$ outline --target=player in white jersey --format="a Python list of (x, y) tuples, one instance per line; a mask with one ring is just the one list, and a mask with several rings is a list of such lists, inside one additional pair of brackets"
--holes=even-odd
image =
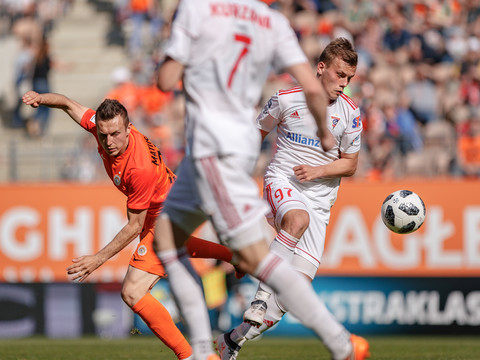
[[(335, 145), (328, 153), (319, 146), (319, 140), (315, 133), (315, 122), (307, 107), (304, 94), (301, 87), (295, 87), (288, 90), (281, 90), (271, 97), (257, 118), (257, 125), (264, 139), (276, 127), (277, 134), (275, 154), (267, 167), (264, 179), (264, 197), (270, 205), (270, 212), (267, 216), (268, 222), (279, 232), (270, 247), (272, 251), (293, 264), (294, 268), (311, 280), (315, 277), (323, 253), (326, 230), (330, 215), (330, 210), (336, 199), (341, 177), (351, 176), (356, 172), (362, 128), (359, 108), (342, 92), (356, 73), (357, 55), (349, 40), (342, 38), (338, 38), (331, 42), (325, 49), (319, 59), (317, 67), (317, 76), (330, 100), (327, 110), (327, 126), (335, 139)], [(286, 310), (269, 287), (260, 282), (254, 301), (244, 316), (245, 321), (227, 334), (220, 335), (216, 341), (223, 347), (222, 360), (234, 360), (245, 342), (256, 337), (276, 324), (285, 314)], [(357, 359), (367, 357), (368, 345), (364, 339), (356, 337), (357, 347)]]
[[(186, 100), (186, 129), (187, 147), (186, 156), (179, 167), (177, 180), (170, 191), (156, 229), (155, 244), (158, 255), (165, 267), (173, 294), (187, 324), (195, 360), (216, 359), (213, 351), (210, 324), (201, 287), (195, 280), (187, 258), (181, 248), (190, 234), (209, 217), (219, 237), (234, 251), (240, 270), (255, 276), (275, 290), (284, 305), (299, 319), (318, 334), (335, 358), (344, 358), (352, 354), (353, 348), (348, 331), (336, 321), (316, 295), (308, 281), (295, 272), (287, 262), (270, 252), (262, 226), (262, 217), (268, 205), (260, 199), (257, 186), (251, 176), (260, 148), (261, 139), (254, 123), (254, 109), (260, 97), (263, 84), (271, 70), (287, 70), (303, 87), (309, 108), (314, 116), (322, 146), (328, 150), (333, 146), (334, 139), (326, 128), (325, 120), (327, 99), (322, 88), (317, 82), (286, 18), (259, 1), (247, 0), (182, 0), (179, 4), (165, 52), (168, 57), (157, 71), (157, 84), (162, 91), (170, 90), (182, 78)], [(302, 293), (302, 300), (298, 302), (295, 293)]]

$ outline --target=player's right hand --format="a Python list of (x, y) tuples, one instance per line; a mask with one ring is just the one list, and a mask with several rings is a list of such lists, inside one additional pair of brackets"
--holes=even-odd
[(34, 91), (28, 91), (22, 96), (22, 100), (24, 104), (32, 106), (33, 108), (37, 108), (41, 103), (41, 95)]
[(96, 269), (104, 263), (95, 255), (88, 255), (72, 259), (73, 264), (69, 266), (66, 270), (68, 275), (71, 276), (72, 281), (82, 282)]

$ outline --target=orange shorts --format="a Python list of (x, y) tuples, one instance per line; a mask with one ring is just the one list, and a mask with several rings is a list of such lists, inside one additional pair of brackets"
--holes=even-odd
[(141, 234), (139, 243), (129, 263), (131, 266), (144, 271), (150, 273), (164, 277), (166, 274), (165, 270), (161, 262), (157, 256), (153, 248), (154, 234), (155, 223), (158, 216), (153, 216), (148, 214), (145, 220), (144, 227)]

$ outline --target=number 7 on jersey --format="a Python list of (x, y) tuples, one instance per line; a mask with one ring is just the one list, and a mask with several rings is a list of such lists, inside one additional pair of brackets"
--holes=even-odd
[(235, 34), (234, 40), (238, 42), (244, 43), (244, 46), (238, 57), (235, 62), (230, 74), (228, 82), (228, 87), (230, 90), (233, 80), (233, 78), (238, 68), (240, 62), (245, 56), (248, 52), (249, 50), (249, 46), (251, 43), (251, 38), (245, 35), (237, 34)]

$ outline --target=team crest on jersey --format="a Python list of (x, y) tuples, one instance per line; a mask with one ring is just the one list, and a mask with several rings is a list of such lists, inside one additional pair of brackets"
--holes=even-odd
[(139, 256), (143, 256), (147, 253), (147, 249), (145, 245), (141, 245), (138, 249), (137, 252)]
[(89, 121), (95, 124), (96, 122), (95, 113), (90, 119)]
[(336, 126), (340, 120), (340, 118), (336, 116), (331, 115), (333, 116), (331, 116), (332, 122), (332, 129), (336, 127)]
[(114, 183), (116, 186), (120, 186), (121, 182), (121, 178), (119, 174), (116, 174), (113, 179)]

